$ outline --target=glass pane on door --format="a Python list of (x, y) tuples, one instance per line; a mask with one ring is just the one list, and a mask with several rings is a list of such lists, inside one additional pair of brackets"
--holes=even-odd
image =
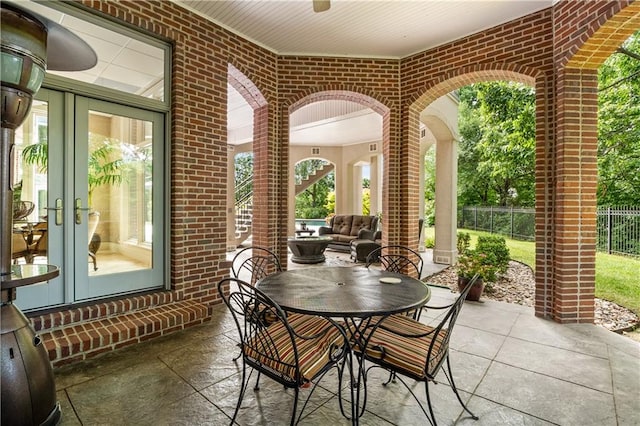
[(83, 97), (76, 97), (73, 202), (74, 215), (75, 300), (83, 300), (164, 287), (163, 236), (163, 179), (162, 172), (164, 140), (164, 116), (159, 113)]
[(151, 232), (153, 223), (152, 182), (153, 149), (152, 142), (152, 122), (96, 111), (89, 111), (87, 156), (88, 202), (89, 211), (86, 222), (87, 226), (89, 265), (89, 276), (97, 276), (152, 268), (152, 237)]
[(12, 245), (12, 258), (15, 263), (48, 263), (47, 254), (47, 203), (48, 181), (47, 177), (48, 159), (48, 106), (47, 102), (35, 100), (30, 113), (22, 126), (15, 131), (15, 142), (13, 196), (14, 209), (13, 214), (14, 223)]
[(60, 276), (50, 281), (22, 287), (17, 290), (16, 304), (23, 310), (30, 310), (64, 303), (64, 290), (63, 281), (65, 277), (64, 260), (62, 245), (63, 225), (62, 210), (55, 210), (56, 204), (62, 205), (62, 153), (63, 128), (62, 124), (63, 96), (58, 92), (41, 89), (34, 100), (30, 111), (25, 121), (15, 132), (15, 142), (12, 169), (14, 204), (12, 242), (12, 262), (18, 264), (52, 264), (61, 268)]

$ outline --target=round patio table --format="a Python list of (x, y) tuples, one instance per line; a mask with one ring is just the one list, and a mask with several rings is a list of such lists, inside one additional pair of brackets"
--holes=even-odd
[[(351, 331), (344, 330), (345, 335), (349, 335), (360, 348), (356, 353), (365, 354), (366, 342), (358, 338), (365, 327), (375, 327), (391, 314), (406, 312), (421, 307), (429, 301), (431, 294), (427, 285), (417, 279), (401, 274), (361, 267), (316, 267), (280, 272), (270, 275), (257, 282), (256, 286), (286, 311), (331, 318), (342, 317)], [(352, 360), (350, 363), (350, 370), (353, 386), (350, 386), (351, 398), (351, 420), (354, 425), (359, 424), (359, 418), (364, 411), (364, 407), (359, 407), (360, 389), (364, 372), (364, 361), (360, 358), (358, 371), (354, 373)], [(366, 382), (363, 399), (366, 403)]]

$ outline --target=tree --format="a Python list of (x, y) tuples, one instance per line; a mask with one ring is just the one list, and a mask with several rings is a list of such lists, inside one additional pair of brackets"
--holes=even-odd
[(435, 145), (426, 151), (424, 162), (424, 196), (425, 204), (424, 209), (427, 226), (433, 226), (435, 223), (435, 174), (436, 170), (435, 163), (435, 153), (437, 148)]
[(234, 158), (235, 198), (236, 202), (245, 202), (251, 199), (253, 192), (253, 161), (254, 157), (252, 152), (238, 153)]
[[(334, 173), (332, 172), (307, 188), (296, 196), (295, 212), (296, 218), (325, 218), (329, 212), (326, 207), (328, 194), (335, 189), (335, 180)], [(316, 159), (302, 161), (295, 166), (295, 178), (297, 184), (313, 173), (319, 168), (327, 162)]]
[(599, 87), (598, 148), (598, 176), (597, 193), (598, 205), (622, 206), (627, 205), (640, 205), (640, 134), (640, 30), (633, 35), (611, 56), (600, 66), (598, 78)]
[(369, 215), (370, 213), (370, 189), (368, 188), (363, 188), (362, 195), (362, 214), (365, 215)]
[(459, 145), (459, 205), (480, 204), (506, 206), (510, 205), (525, 206), (533, 206), (535, 202), (535, 93), (533, 88), (518, 83), (499, 81), (473, 84), (460, 89), (459, 127), (461, 138)]

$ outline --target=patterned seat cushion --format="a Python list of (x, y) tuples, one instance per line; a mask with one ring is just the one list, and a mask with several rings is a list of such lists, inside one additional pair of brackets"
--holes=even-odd
[[(447, 352), (448, 346), (445, 342), (448, 331), (444, 328), (434, 337), (434, 328), (421, 323), (406, 315), (391, 315), (382, 324), (387, 329), (377, 328), (371, 337), (366, 349), (367, 358), (382, 360), (386, 363), (394, 366), (397, 370), (406, 372), (415, 377), (426, 379), (427, 375), (433, 377), (435, 370)], [(429, 347), (435, 337), (434, 345), (428, 364), (429, 371), (425, 371)], [(424, 337), (403, 337), (395, 332), (413, 335), (432, 333)], [(368, 337), (371, 329), (364, 333), (364, 337)], [(357, 344), (353, 349), (358, 351)]]
[(343, 336), (337, 328), (324, 318), (298, 314), (290, 314), (287, 319), (290, 326), (299, 336), (313, 336), (317, 334), (322, 335), (312, 339), (304, 339), (298, 336), (294, 336), (298, 354), (300, 373), (302, 377), (296, 377), (295, 358), (291, 338), (283, 322), (278, 321), (259, 331), (244, 348), (245, 355), (250, 358), (276, 372), (294, 381), (301, 383), (309, 381), (324, 367), (331, 361), (331, 354), (336, 348), (344, 346)]

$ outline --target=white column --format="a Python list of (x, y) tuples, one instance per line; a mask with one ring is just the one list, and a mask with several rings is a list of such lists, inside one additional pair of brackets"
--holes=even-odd
[(370, 159), (370, 209), (371, 215), (375, 215), (380, 212), (382, 212), (382, 164), (380, 155), (373, 155)]
[[(424, 171), (425, 167), (425, 152), (421, 154), (420, 159), (419, 182), (419, 218), (425, 218), (425, 175)], [(418, 252), (425, 252), (425, 232), (421, 232), (420, 237), (418, 244)], [(425, 225), (423, 222), (423, 228)]]
[(435, 246), (433, 254), (434, 263), (449, 264), (454, 264), (457, 257), (456, 239), (457, 225), (457, 141), (451, 140), (436, 140), (436, 178), (435, 201)]
[(353, 214), (362, 215), (362, 166), (350, 166), (353, 185), (352, 186), (352, 203), (353, 201), (352, 210)]

